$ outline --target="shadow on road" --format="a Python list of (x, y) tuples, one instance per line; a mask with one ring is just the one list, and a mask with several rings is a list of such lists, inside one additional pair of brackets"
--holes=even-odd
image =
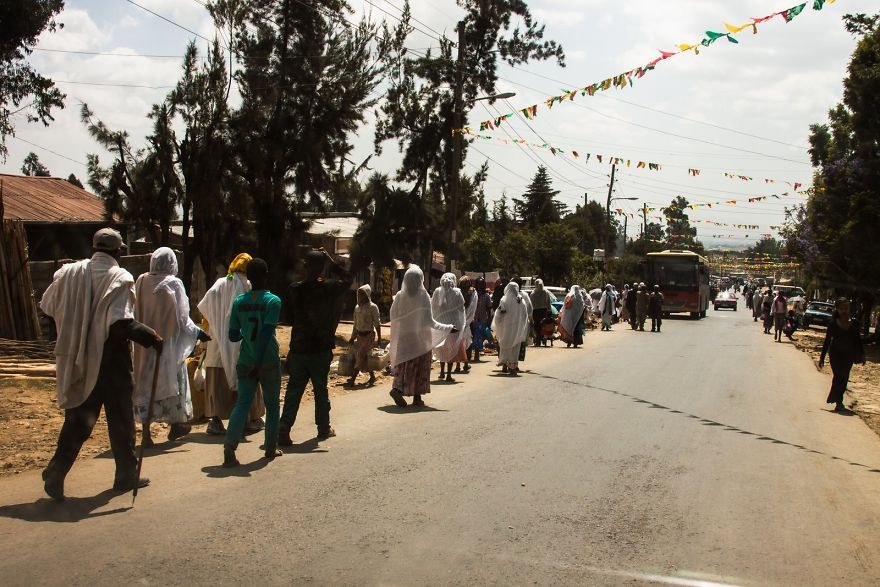
[(45, 522), (72, 523), (81, 521), (85, 519), (105, 516), (124, 512), (133, 508), (123, 507), (105, 511), (95, 511), (105, 506), (115, 497), (119, 496), (120, 492), (108, 489), (92, 497), (83, 498), (73, 497), (67, 497), (64, 502), (58, 502), (48, 498), (42, 498), (32, 503), (28, 503), (4, 506), (0, 507), (0, 517), (13, 518), (36, 523)]
[(270, 461), (264, 457), (255, 461), (230, 468), (225, 468), (220, 465), (202, 467), (202, 471), (210, 478), (249, 477), (256, 471), (260, 470), (266, 467)]
[(299, 454), (322, 453), (328, 452), (328, 450), (320, 448), (320, 443), (319, 438), (315, 437), (304, 442), (290, 446), (286, 446), (278, 447), (286, 454)]
[[(726, 431), (752, 437), (756, 440), (768, 443), (787, 446), (804, 452), (821, 455), (837, 461), (843, 462), (852, 466), (862, 468), (873, 473), (880, 473), (880, 468), (876, 468), (806, 447), (805, 446), (766, 436), (723, 423), (708, 419), (644, 399), (628, 393), (589, 385), (544, 374), (534, 373), (540, 377), (580, 387), (621, 396), (652, 409), (661, 410), (700, 422), (701, 425), (717, 428)], [(835, 413), (835, 415), (854, 415), (843, 413)]]
[(392, 414), (410, 414), (424, 412), (448, 412), (448, 410), (441, 409), (426, 405), (419, 407), (414, 407), (410, 405), (403, 407), (399, 407), (395, 405), (386, 405), (377, 407), (377, 410)]

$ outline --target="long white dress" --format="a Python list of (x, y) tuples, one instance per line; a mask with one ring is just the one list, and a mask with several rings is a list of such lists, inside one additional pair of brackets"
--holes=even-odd
[(493, 329), (498, 340), (499, 352), (498, 365), (516, 368), (518, 364), (521, 344), (525, 341), (527, 335), (529, 323), (528, 318), (528, 310), (524, 297), (520, 295), (518, 284), (510, 282), (505, 288), (504, 295), (501, 300), (493, 320)]
[(435, 290), (431, 300), (431, 308), (434, 319), (441, 324), (451, 324), (458, 332), (452, 333), (438, 346), (434, 350), (434, 356), (438, 361), (447, 363), (462, 360), (462, 345), (466, 336), (465, 328), (466, 314), (464, 306), (464, 299), (459, 288), (455, 287), (456, 279), (454, 274), (446, 273), (441, 277), (440, 286)]
[[(195, 347), (199, 330), (189, 316), (190, 304), (182, 282), (176, 277), (178, 266), (176, 256), (170, 248), (162, 247), (153, 252), (150, 263), (150, 272), (140, 276), (135, 284), (135, 319), (154, 329), (165, 341), (161, 355), (152, 416), (153, 422), (184, 423), (192, 419), (192, 401), (185, 361)], [(134, 416), (138, 423), (146, 423), (156, 358), (156, 352), (136, 345), (134, 349)]]

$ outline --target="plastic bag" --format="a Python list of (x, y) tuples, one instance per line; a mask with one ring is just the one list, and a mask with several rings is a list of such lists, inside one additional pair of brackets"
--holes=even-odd
[(354, 372), (355, 360), (355, 356), (352, 351), (348, 351), (340, 356), (338, 361), (337, 372), (338, 375), (346, 377), (350, 377)]

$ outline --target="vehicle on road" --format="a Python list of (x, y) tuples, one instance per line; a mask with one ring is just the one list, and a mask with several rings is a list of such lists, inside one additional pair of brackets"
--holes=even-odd
[(782, 292), (788, 300), (795, 297), (802, 297), (806, 298), (806, 293), (802, 288), (798, 286), (788, 285), (776, 285), (772, 287), (774, 293), (778, 291)]
[(694, 252), (682, 250), (668, 250), (661, 252), (647, 254), (643, 266), (646, 285), (659, 285), (664, 295), (663, 314), (689, 312), (691, 317), (700, 318), (705, 317), (710, 301), (710, 273), (707, 259)]
[(717, 311), (721, 308), (732, 309), (737, 312), (738, 306), (738, 300), (736, 294), (732, 291), (724, 291), (717, 295), (713, 302), (714, 310)]
[(804, 328), (809, 328), (814, 325), (829, 326), (833, 320), (833, 316), (834, 304), (826, 302), (814, 301), (808, 304), (804, 313), (803, 322)]

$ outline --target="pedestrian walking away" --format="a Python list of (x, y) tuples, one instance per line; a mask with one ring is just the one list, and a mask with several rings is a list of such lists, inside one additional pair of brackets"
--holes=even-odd
[(620, 310), (619, 321), (621, 322), (628, 323), (630, 318), (630, 313), (628, 308), (627, 303), (628, 298), (631, 293), (630, 287), (628, 284), (624, 284), (623, 292), (621, 292), (620, 305)]
[[(239, 295), (252, 289), (246, 275), (247, 267), (252, 258), (248, 253), (239, 253), (230, 264), (226, 275), (217, 279), (198, 304), (199, 311), (205, 320), (204, 328), (213, 339), (206, 344), (204, 367), (205, 371), (205, 415), (209, 420), (206, 431), (210, 435), (225, 435), (226, 431), (222, 420), (228, 420), (237, 401), (238, 379), (236, 369), (241, 343), (230, 341), (228, 334), (230, 317), (233, 303)], [(263, 429), (264, 404), (261, 387), (257, 387), (246, 427), (246, 431), (253, 432)]]
[(357, 292), (357, 304), (354, 311), (353, 330), (349, 342), (353, 345), (355, 357), (354, 371), (348, 381), (348, 385), (353, 386), (359, 372), (369, 373), (368, 386), (375, 385), (376, 378), (374, 372), (370, 369), (369, 362), (370, 355), (374, 348), (381, 344), (381, 322), (378, 306), (371, 299), (372, 291), (370, 285), (362, 285)]
[[(461, 345), (464, 356), (464, 364), (463, 371), (467, 374), (470, 370), (470, 349), (473, 343), (473, 325), (475, 318), (477, 306), (477, 294), (472, 285), (471, 279), (467, 276), (462, 276), (459, 280), (459, 287), (465, 302), (465, 325), (461, 332), (462, 336), (462, 341)], [(456, 364), (456, 373), (459, 372), (460, 365)]]
[(261, 385), (266, 415), (264, 453), (266, 459), (273, 460), (282, 454), (277, 448), (280, 403), (281, 370), (278, 341), (274, 332), (280, 321), (281, 299), (268, 291), (269, 275), (267, 264), (262, 259), (254, 258), (248, 265), (247, 276), (252, 286), (251, 291), (239, 295), (233, 303), (230, 319), (228, 336), (231, 341), (242, 343), (236, 367), (238, 376), (238, 397), (227, 427), (224, 444), (224, 467), (234, 467), (239, 464), (235, 452), (245, 431), (246, 418), (251, 408), (257, 385)]
[(533, 319), (534, 309), (529, 295), (523, 292), (524, 281), (521, 277), (517, 276), (511, 279), (511, 282), (516, 283), (523, 301), (526, 307), (527, 325), (523, 338), (520, 345), (519, 362), (525, 362), (529, 338), (533, 333)]
[(190, 318), (190, 303), (182, 282), (177, 276), (178, 264), (176, 255), (170, 248), (161, 247), (151, 255), (149, 272), (140, 276), (135, 283), (135, 318), (140, 322), (154, 329), (165, 341), (163, 352), (159, 357), (159, 377), (154, 394), (151, 419), (147, 416), (150, 411), (149, 400), (152, 390), (154, 368), (157, 357), (156, 353), (139, 346), (134, 347), (134, 407), (135, 421), (143, 426), (142, 445), (147, 448), (153, 445), (150, 430), (151, 421), (170, 424), (168, 439), (172, 441), (182, 437), (190, 432), (191, 428), (188, 424), (193, 414), (191, 394), (185, 361), (193, 351), (198, 340), (206, 342), (210, 339)]
[[(291, 325), (290, 346), (287, 363), (289, 377), (279, 431), (279, 446), (292, 446), (290, 432), (295, 423), (298, 412), (307, 384), (311, 381), (314, 398), (315, 421), (318, 440), (324, 440), (336, 435), (330, 423), (331, 404), (327, 385), (333, 354), (342, 298), (351, 286), (353, 279), (324, 249), (307, 253), (304, 260), (305, 279), (291, 285), (288, 300), (288, 320)], [(326, 266), (332, 275), (323, 278)]]
[(424, 286), (424, 275), (418, 266), (410, 265), (403, 277), (402, 288), (394, 297), (391, 308), (390, 359), (395, 374), (390, 394), (398, 407), (407, 407), (406, 397), (412, 397), (412, 406), (417, 408), (425, 406), (422, 396), (430, 392), (430, 375), (433, 349), (439, 346), (451, 335), (457, 334), (452, 324), (442, 324), (433, 319), (431, 299)]
[(452, 364), (465, 361), (465, 352), (462, 346), (465, 334), (464, 330), (466, 313), (464, 298), (461, 291), (456, 285), (457, 281), (455, 275), (451, 273), (446, 273), (441, 277), (440, 286), (435, 289), (431, 301), (432, 314), (438, 322), (452, 324), (456, 331), (455, 335), (448, 336), (434, 351), (434, 356), (440, 364), (440, 380), (453, 381), (452, 372)]
[(613, 292), (613, 288), (611, 284), (607, 284), (600, 299), (599, 306), (601, 315), (602, 325), (601, 330), (606, 331), (611, 331), (616, 311), (616, 298)]
[(493, 327), (499, 348), (498, 365), (502, 367), (502, 371), (514, 375), (518, 375), (519, 367), (520, 346), (527, 335), (529, 321), (528, 316), (528, 308), (517, 284), (511, 281), (506, 287), (493, 321)]
[(480, 362), (480, 355), (483, 351), (486, 338), (485, 334), (486, 330), (491, 324), (492, 308), (492, 303), (491, 298), (486, 290), (486, 283), (484, 278), (481, 277), (476, 280), (475, 289), (476, 297), (476, 306), (474, 316), (474, 322), (472, 323), (473, 337), (472, 349), (474, 362)]
[(64, 500), (64, 481), (84, 443), (90, 436), (103, 406), (106, 418), (110, 443), (116, 467), (113, 490), (124, 491), (146, 486), (150, 481), (137, 478), (136, 469), (132, 366), (128, 340), (160, 351), (164, 341), (155, 331), (134, 319), (134, 280), (131, 274), (119, 266), (118, 261), (124, 246), (121, 234), (107, 227), (96, 232), (93, 238), (93, 256), (89, 259), (64, 265), (56, 272), (40, 303), (41, 310), (54, 320), (57, 331), (55, 348), (57, 405), (65, 411), (55, 453), (42, 475), (45, 492), (55, 500)]
[(546, 341), (542, 333), (542, 326), (545, 319), (551, 314), (551, 303), (549, 291), (545, 290), (543, 280), (537, 279), (535, 283), (535, 287), (529, 296), (533, 310), (532, 320), (534, 331), (533, 333), (535, 346), (546, 345)]
[(636, 331), (637, 325), (637, 308), (638, 290), (639, 286), (637, 283), (633, 283), (632, 287), (627, 297), (626, 306), (631, 328)]
[(636, 304), (636, 310), (638, 330), (643, 332), (648, 313), (649, 295), (645, 283), (640, 283), (638, 288)]
[(560, 316), (559, 331), (561, 339), (566, 343), (568, 348), (572, 347), (577, 348), (583, 344), (584, 320), (584, 309), (585, 305), (581, 293), (581, 289), (579, 285), (573, 285), (571, 289), (565, 298), (562, 311)]
[(659, 285), (655, 285), (649, 300), (648, 312), (651, 319), (651, 332), (661, 332), (664, 297), (660, 289)]
[(830, 356), (830, 363), (833, 376), (831, 388), (825, 403), (835, 403), (835, 411), (840, 412), (846, 410), (843, 401), (851, 370), (855, 363), (864, 364), (866, 359), (864, 350), (860, 335), (860, 326), (857, 320), (851, 317), (849, 300), (842, 298), (837, 300), (833, 314), (834, 319), (828, 327), (819, 363), (819, 369), (824, 367), (826, 356)]
[(752, 312), (753, 314), (753, 321), (757, 322), (762, 315), (763, 307), (764, 295), (760, 290), (756, 290), (753, 296)]

